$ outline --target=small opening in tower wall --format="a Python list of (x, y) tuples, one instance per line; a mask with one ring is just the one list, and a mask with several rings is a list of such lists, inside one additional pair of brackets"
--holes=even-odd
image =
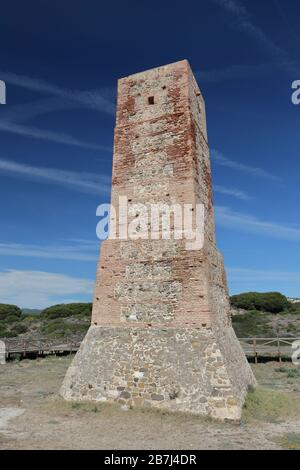
[(150, 105), (154, 105), (154, 96), (150, 96), (149, 98), (148, 96), (148, 104)]

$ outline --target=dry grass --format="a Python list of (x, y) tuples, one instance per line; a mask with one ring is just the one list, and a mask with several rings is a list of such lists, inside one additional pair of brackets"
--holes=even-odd
[(249, 392), (244, 406), (243, 415), (243, 421), (258, 420), (268, 422), (276, 422), (292, 418), (300, 417), (299, 397), (289, 392), (280, 391), (268, 389), (261, 386), (258, 386), (253, 392)]
[(283, 449), (290, 450), (300, 450), (300, 433), (288, 433), (277, 439), (277, 441), (281, 446)]
[(2, 367), (0, 377), (0, 410), (11, 407), (24, 409), (24, 414), (10, 421), (5, 429), (0, 430), (0, 449), (167, 449), (265, 449), (288, 448), (288, 445), (298, 445), (295, 437), (300, 431), (299, 411), (300, 393), (300, 381), (294, 372), (288, 372), (296, 366), (274, 363), (252, 365), (260, 385), (247, 399), (242, 422), (240, 426), (227, 423), (221, 423), (186, 413), (173, 413), (152, 409), (136, 409), (125, 411), (114, 405), (89, 403), (66, 402), (58, 396), (58, 391), (67, 368), (71, 361), (70, 357), (57, 358), (50, 357), (42, 360), (11, 363)]

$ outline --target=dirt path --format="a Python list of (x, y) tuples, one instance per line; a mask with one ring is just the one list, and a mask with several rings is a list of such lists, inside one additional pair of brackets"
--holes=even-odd
[(278, 372), (279, 365), (272, 363), (253, 367), (258, 379), (264, 386), (268, 393), (273, 388), (286, 394), (281, 396), (289, 406), (286, 411), (289, 416), (282, 416), (286, 408), (277, 402), (260, 406), (251, 404), (241, 425), (224, 424), (185, 414), (172, 414), (149, 410), (135, 410), (123, 411), (117, 407), (106, 404), (102, 405), (67, 403), (58, 397), (57, 392), (71, 358), (52, 358), (8, 364), (0, 368), (0, 449), (182, 449), (280, 449), (284, 436), (300, 436), (300, 409), (293, 409), (295, 399), (300, 403), (300, 383), (299, 378), (288, 380), (285, 372)]

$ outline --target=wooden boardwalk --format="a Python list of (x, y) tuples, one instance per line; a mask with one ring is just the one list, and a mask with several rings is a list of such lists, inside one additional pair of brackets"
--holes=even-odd
[(5, 354), (6, 352), (6, 358), (9, 359), (14, 356), (19, 355), (23, 358), (29, 357), (33, 357), (44, 356), (54, 354), (56, 355), (61, 354), (70, 354), (75, 352), (79, 349), (81, 342), (83, 338), (73, 338), (54, 339), (26, 340), (4, 340), (6, 347)]
[[(62, 354), (68, 354), (75, 353), (79, 348), (82, 340), (84, 336), (78, 336), (67, 338), (42, 339), (37, 340), (3, 339), (6, 347), (6, 358), (9, 359), (18, 355), (22, 358), (44, 356), (53, 354), (57, 355)], [(260, 360), (291, 360), (292, 352), (292, 346), (295, 341), (300, 340), (299, 338), (238, 338), (248, 359), (254, 360), (256, 363)]]
[(259, 362), (259, 358), (267, 358), (281, 361), (283, 360), (291, 360), (292, 352), (292, 347), (295, 342), (300, 340), (299, 338), (279, 337), (274, 338), (239, 338), (239, 340), (248, 359), (249, 358), (254, 359), (255, 362)]

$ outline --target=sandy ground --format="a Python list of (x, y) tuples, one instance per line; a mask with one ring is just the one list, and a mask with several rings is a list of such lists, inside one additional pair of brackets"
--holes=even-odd
[(261, 395), (254, 395), (244, 414), (241, 424), (218, 423), (204, 418), (181, 413), (171, 414), (153, 410), (133, 410), (123, 411), (119, 407), (105, 404), (97, 405), (90, 404), (66, 403), (58, 395), (58, 391), (71, 357), (49, 357), (45, 359), (20, 361), (0, 366), (0, 449), (192, 449), (275, 449), (297, 447), (300, 436), (300, 378), (287, 378), (286, 370), (293, 368), (292, 364), (271, 363), (254, 365), (253, 369), (260, 384)]

